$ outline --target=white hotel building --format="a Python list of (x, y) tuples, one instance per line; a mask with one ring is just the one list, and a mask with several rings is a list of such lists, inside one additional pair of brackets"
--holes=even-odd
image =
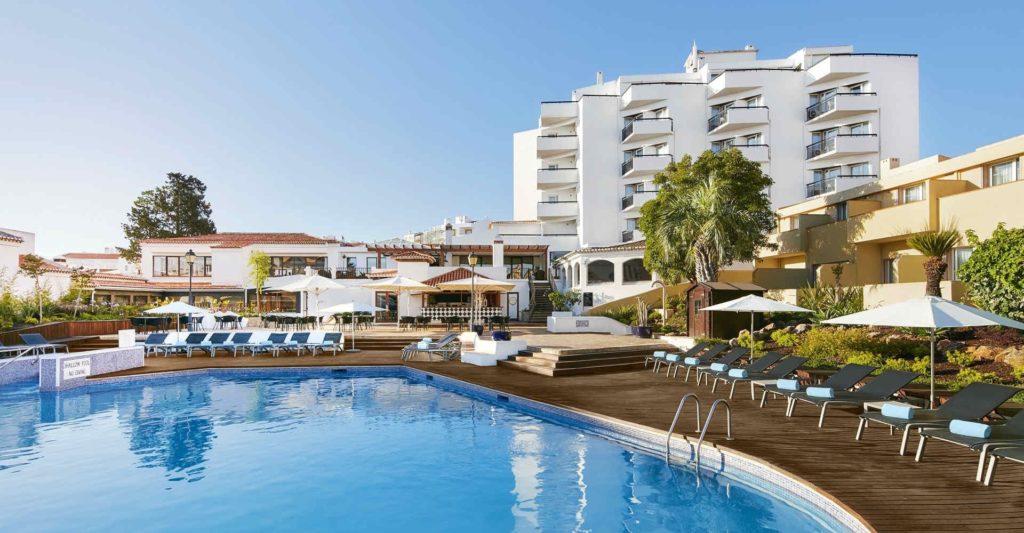
[(735, 147), (762, 166), (775, 182), (769, 193), (775, 208), (876, 180), (881, 161), (890, 158), (911, 161), (918, 159), (918, 61), (914, 54), (855, 53), (852, 46), (804, 48), (783, 59), (758, 59), (756, 48), (714, 52), (698, 50), (695, 44), (680, 73), (623, 76), (607, 82), (599, 72), (596, 84), (574, 90), (567, 101), (542, 102), (537, 128), (514, 134), (514, 221), (488, 222), (486, 231), (475, 230), (473, 238), (499, 238), (507, 242), (547, 243), (552, 257), (561, 257), (556, 274), (570, 286), (589, 294), (595, 305), (645, 291), (651, 288), (650, 274), (637, 271), (635, 259), (643, 256), (642, 234), (636, 229), (640, 206), (655, 195), (654, 175), (682, 156)]

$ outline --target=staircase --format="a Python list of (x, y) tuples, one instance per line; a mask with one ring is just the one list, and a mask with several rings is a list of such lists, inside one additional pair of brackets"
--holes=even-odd
[(532, 289), (535, 294), (535, 300), (528, 319), (525, 323), (532, 325), (541, 325), (546, 326), (547, 322), (547, 318), (552, 314), (553, 308), (547, 294), (553, 290), (549, 281), (532, 281)]
[(592, 374), (600, 374), (633, 371), (643, 368), (644, 358), (656, 350), (675, 350), (671, 345), (654, 342), (649, 345), (624, 347), (583, 349), (531, 348), (506, 361), (498, 361), (498, 366), (552, 377)]
[(91, 336), (87, 337), (76, 337), (54, 342), (68, 345), (69, 352), (75, 353), (93, 350), (105, 349), (118, 347), (118, 341), (116, 337), (110, 338), (104, 338), (97, 336)]

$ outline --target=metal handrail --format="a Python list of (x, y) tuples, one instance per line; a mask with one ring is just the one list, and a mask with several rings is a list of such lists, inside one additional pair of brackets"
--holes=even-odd
[(12, 358), (0, 364), (0, 370), (13, 363), (19, 360), (25, 356), (31, 354), (36, 356), (38, 363), (38, 359), (39, 353), (32, 347), (26, 347), (24, 350)]
[(701, 431), (700, 410), (700, 401), (696, 394), (692, 393), (686, 393), (681, 399), (679, 403), (674, 417), (667, 434), (665, 450), (666, 458), (666, 462), (670, 457), (670, 448), (672, 436), (683, 408), (687, 400), (692, 397), (696, 405), (696, 418), (697, 424), (696, 431)]
[(719, 404), (724, 404), (726, 409), (727, 436), (726, 437), (727, 440), (732, 440), (731, 429), (731, 408), (728, 402), (723, 399), (716, 399), (709, 410), (708, 414), (696, 445), (695, 460), (697, 472), (699, 472), (701, 452), (701, 447), (713, 417)]

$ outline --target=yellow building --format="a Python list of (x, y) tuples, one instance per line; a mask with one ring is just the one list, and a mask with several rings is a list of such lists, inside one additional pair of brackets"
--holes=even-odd
[[(1021, 166), (1024, 161), (1024, 139), (1023, 135), (979, 148), (973, 152), (952, 158), (939, 155), (902, 165), (898, 160), (883, 160), (879, 180), (855, 188), (821, 195), (778, 210), (778, 230), (771, 238), (779, 249), (763, 252), (756, 265), (753, 282), (770, 289), (781, 289), (788, 299), (795, 298), (796, 289), (815, 282), (829, 284), (834, 280), (834, 267), (842, 266), (841, 282), (847, 286), (864, 286), (865, 307), (899, 301), (924, 294), (923, 257), (906, 245), (907, 237), (918, 232), (952, 226), (962, 231), (973, 230), (983, 239), (989, 237), (998, 223), (1005, 222), (1008, 227), (1024, 227), (1024, 182), (1021, 178)], [(944, 296), (959, 299), (964, 288), (956, 279), (956, 270), (972, 252), (964, 238), (948, 259), (950, 266), (943, 288)]]

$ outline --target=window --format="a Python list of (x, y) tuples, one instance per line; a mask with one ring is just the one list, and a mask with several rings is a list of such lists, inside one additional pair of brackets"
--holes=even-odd
[(380, 258), (376, 257), (366, 257), (366, 267), (368, 271), (371, 270), (381, 268), (380, 262)]
[(812, 144), (835, 138), (839, 131), (839, 128), (831, 128), (833, 129), (816, 131), (812, 132)]
[(638, 229), (638, 218), (626, 218), (626, 227), (627, 231), (634, 231)]
[(719, 141), (715, 141), (711, 143), (711, 148), (714, 153), (717, 153), (730, 148), (734, 145), (735, 139), (733, 138), (723, 140)]
[(813, 181), (817, 182), (834, 179), (840, 175), (840, 167), (829, 167), (831, 168), (818, 169), (814, 170), (813, 173), (814, 180)]
[(952, 256), (952, 264), (951, 275), (953, 280), (959, 280), (958, 272), (961, 266), (969, 259), (973, 252), (974, 248), (972, 247), (959, 247), (953, 249)]
[(846, 87), (846, 92), (849, 93), (856, 94), (864, 92), (865, 84), (863, 83), (860, 83), (852, 85)]
[(667, 118), (668, 116), (668, 111), (666, 107), (662, 107), (664, 108), (659, 108), (652, 111), (650, 112), (657, 118)]
[(645, 268), (642, 257), (628, 260), (623, 263), (623, 282), (629, 282), (650, 281), (652, 278), (650, 272)]
[(882, 283), (886, 284), (895, 283), (896, 281), (895, 259), (884, 259), (882, 263)]
[(909, 187), (903, 189), (903, 204), (911, 203), (925, 200), (925, 184), (922, 183), (917, 185)]
[(745, 100), (745, 105), (748, 107), (758, 107), (762, 105), (762, 99), (760, 94), (756, 96), (752, 97)]
[(827, 100), (831, 98), (836, 94), (837, 90), (835, 89), (830, 89), (830, 90), (818, 93), (814, 93), (810, 94), (810, 105), (815, 105), (823, 101)]
[(573, 266), (573, 286), (577, 286), (581, 284), (580, 271), (580, 266), (578, 263)]
[(1013, 160), (995, 164), (988, 167), (988, 180), (989, 186), (999, 185), (1016, 181), (1018, 177), (1017, 160)]
[(596, 260), (587, 265), (588, 284), (614, 283), (614, 265), (610, 261), (604, 260)]
[(270, 256), (271, 264), (271, 277), (305, 274), (306, 267), (312, 268), (315, 273), (329, 278), (329, 274), (326, 270), (326, 257), (320, 256)]
[(667, 143), (663, 143), (652, 146), (654, 153), (660, 155), (668, 154), (668, 147)]
[(525, 256), (504, 256), (504, 263), (507, 276), (512, 279), (526, 279), (531, 271), (544, 271), (543, 257)]
[[(184, 256), (153, 256), (153, 277), (174, 277), (183, 276), (187, 277), (189, 274), (189, 266)], [(193, 277), (209, 277), (212, 273), (212, 258), (209, 256), (196, 256), (192, 269), (192, 273)]]
[(849, 125), (849, 133), (852, 135), (865, 135), (871, 133), (870, 128), (870, 124), (866, 122)]
[(844, 221), (848, 219), (848, 205), (846, 202), (842, 202), (835, 205), (835, 221)]
[(870, 163), (864, 162), (865, 163), (852, 164), (849, 168), (849, 174), (852, 176), (867, 176), (871, 175), (871, 167)]
[(748, 146), (754, 146), (763, 144), (762, 140), (762, 136), (761, 132), (756, 134), (750, 135), (744, 137), (745, 144)]
[[(477, 261), (477, 266), (492, 266), (493, 259), (491, 255), (473, 254)], [(468, 255), (452, 255), (452, 262), (454, 265), (469, 267)]]
[(559, 199), (558, 195), (548, 195), (546, 200), (550, 203), (558, 203)]

